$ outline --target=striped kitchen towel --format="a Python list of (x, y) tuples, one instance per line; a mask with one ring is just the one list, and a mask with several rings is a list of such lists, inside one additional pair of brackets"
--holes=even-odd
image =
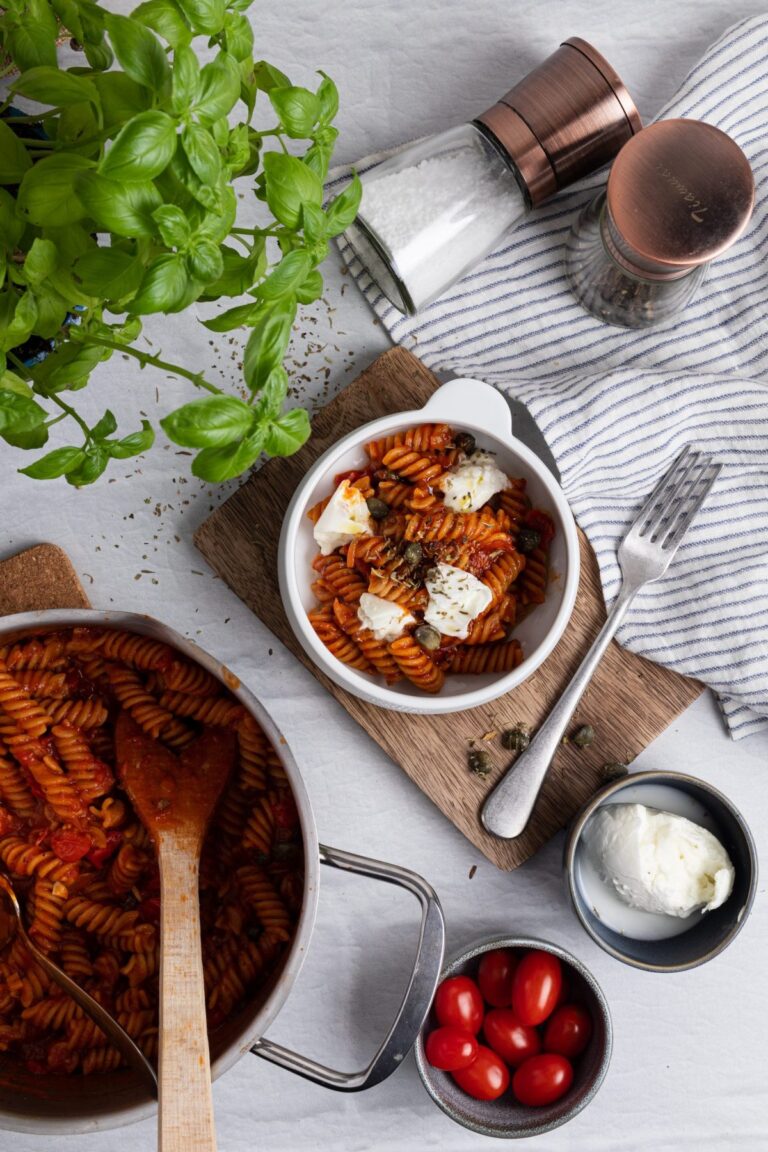
[[(666, 578), (639, 594), (619, 633), (619, 641), (632, 651), (703, 681), (719, 694), (729, 731), (736, 739), (768, 727), (768, 178), (768, 15), (739, 22), (711, 47), (658, 118), (690, 117), (714, 124), (736, 139), (751, 161), (757, 185), (756, 209), (748, 232), (713, 267), (698, 296), (676, 323), (634, 332), (605, 325), (577, 306), (563, 278), (563, 245), (576, 212), (605, 180), (603, 173), (565, 191), (518, 226), (503, 245), (438, 302), (414, 318), (403, 317), (382, 296), (342, 240), (342, 252), (367, 299), (394, 340), (413, 350), (430, 368), (481, 377), (524, 402), (545, 437), (560, 470), (563, 488), (598, 557), (606, 600), (610, 605), (619, 587), (616, 548), (645, 495), (686, 442), (714, 453), (726, 466)], [(375, 156), (358, 167), (361, 171), (378, 160)]]

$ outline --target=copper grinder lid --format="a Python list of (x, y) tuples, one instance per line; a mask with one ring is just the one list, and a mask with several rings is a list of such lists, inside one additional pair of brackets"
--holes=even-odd
[(611, 161), (623, 146), (642, 126), (638, 112), (621, 79), (599, 52), (584, 40), (574, 37), (569, 39), (478, 119), (492, 134), (515, 164), (535, 206), (562, 188)]
[(730, 246), (745, 229), (753, 209), (755, 189), (751, 165), (740, 148), (726, 133), (702, 121), (674, 118), (650, 126), (622, 149), (610, 172), (607, 187), (606, 241), (616, 261), (638, 274), (663, 279), (679, 277), (698, 265), (709, 262)]

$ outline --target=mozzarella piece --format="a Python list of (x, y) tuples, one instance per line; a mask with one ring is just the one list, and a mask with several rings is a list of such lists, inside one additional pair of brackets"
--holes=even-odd
[(631, 907), (681, 918), (687, 917), (696, 910), (709, 911), (721, 906), (731, 894), (735, 876), (734, 867), (723, 845), (710, 831), (683, 817), (637, 804), (616, 804), (602, 807), (588, 823), (583, 834), (585, 846), (603, 880), (613, 888), (621, 900)]
[(439, 486), (443, 492), (445, 505), (453, 511), (468, 513), (478, 510), (494, 495), (510, 486), (509, 478), (497, 467), (494, 457), (489, 453), (478, 450), (440, 478)]
[(390, 642), (401, 636), (406, 626), (417, 623), (415, 619), (408, 611), (397, 604), (365, 591), (360, 597), (358, 612), (358, 617), (363, 627), (371, 631), (375, 639)]
[(329, 555), (339, 547), (350, 542), (358, 536), (372, 534), (372, 522), (366, 501), (359, 489), (352, 486), (346, 478), (339, 484), (315, 525), (313, 531), (314, 539), (319, 546), (322, 555)]
[(444, 635), (462, 639), (467, 637), (470, 624), (489, 606), (493, 598), (491, 590), (473, 575), (465, 570), (444, 563), (440, 563), (426, 575), (425, 584), (430, 595), (423, 619)]

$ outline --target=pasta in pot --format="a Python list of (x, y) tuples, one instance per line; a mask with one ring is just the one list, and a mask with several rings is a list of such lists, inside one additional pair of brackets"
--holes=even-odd
[[(319, 604), (307, 614), (313, 629), (334, 657), (358, 671), (382, 676), (389, 685), (405, 679), (424, 692), (440, 692), (447, 674), (505, 674), (521, 664), (525, 653), (512, 631), (525, 615), (545, 600), (549, 576), (549, 549), (555, 530), (550, 516), (530, 506), (525, 479), (496, 474), (500, 479), (493, 496), (463, 510), (447, 503), (443, 483), (455, 483), (457, 470), (475, 461), (473, 438), (444, 424), (421, 424), (365, 445), (366, 465), (335, 477), (335, 490), (307, 510), (319, 543), (331, 541), (313, 561), (315, 577), (312, 587)], [(471, 619), (466, 635), (449, 634), (434, 625), (434, 614), (424, 623), (430, 599), (428, 578), (438, 565), (459, 569), (481, 583), (490, 602)], [(325, 513), (347, 483), (347, 496), (366, 500), (371, 516), (369, 532), (334, 536), (335, 527), (324, 530)], [(366, 614), (366, 599), (372, 596), (402, 610), (398, 635), (374, 628)]]
[[(238, 732), (239, 763), (221, 798), (205, 843), (200, 870), (202, 938), (209, 1032), (231, 1015), (275, 970), (292, 939), (302, 899), (304, 876), (301, 833), (289, 783), (279, 758), (254, 718), (216, 678), (166, 644), (124, 631), (86, 627), (34, 636), (0, 648), (0, 862), (21, 895), (31, 940), (114, 1015), (151, 1060), (158, 1056), (159, 880), (154, 846), (115, 779), (113, 725), (122, 708), (151, 736), (178, 752), (206, 725), (225, 726)], [(16, 937), (0, 953), (0, 1051), (35, 1073), (84, 1074), (115, 1071), (123, 1060), (104, 1035), (36, 963)]]

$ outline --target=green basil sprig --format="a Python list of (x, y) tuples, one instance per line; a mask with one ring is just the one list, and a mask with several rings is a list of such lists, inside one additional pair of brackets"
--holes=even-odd
[[(111, 13), (96, 0), (4, 0), (0, 13), (0, 48), (20, 72), (0, 113), (0, 439), (24, 451), (45, 447), (62, 421), (77, 429), (82, 443), (58, 444), (20, 471), (34, 479), (64, 478), (76, 487), (92, 483), (114, 462), (149, 451), (156, 433), (144, 418), (137, 430), (122, 434), (110, 409), (91, 425), (72, 402), (101, 362), (120, 352), (149, 367), (184, 378), (203, 393), (159, 421), (168, 439), (193, 452), (192, 472), (210, 483), (231, 479), (253, 465), (262, 454), (287, 455), (298, 449), (311, 432), (306, 411), (284, 408), (290, 383), (284, 362), (298, 308), (319, 298), (328, 241), (346, 228), (357, 213), (362, 189), (357, 178), (326, 204), (323, 187), (337, 134), (338, 91), (323, 72), (314, 90), (296, 85), (279, 68), (253, 57), (254, 36), (245, 0), (145, 0), (128, 16)], [(228, 394), (192, 366), (171, 363), (137, 345), (144, 315), (181, 312), (198, 301), (227, 304), (204, 324), (212, 333), (249, 329), (243, 357), (243, 394)], [(85, 53), (82, 67), (58, 68), (55, 43), (61, 21)], [(259, 228), (238, 226), (237, 211), (250, 193), (265, 203), (270, 219)], [(15, 96), (34, 103), (22, 118), (5, 111)]]

